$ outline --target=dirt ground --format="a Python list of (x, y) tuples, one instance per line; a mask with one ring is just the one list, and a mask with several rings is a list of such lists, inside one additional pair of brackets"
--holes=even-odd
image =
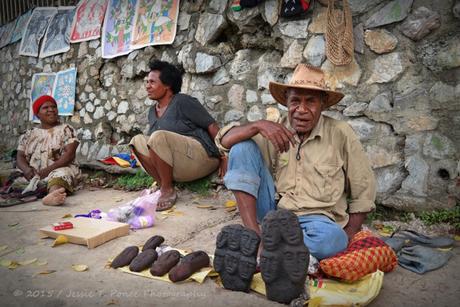
[[(52, 239), (40, 239), (37, 229), (61, 220), (65, 214), (80, 214), (98, 208), (104, 211), (135, 198), (139, 192), (127, 192), (111, 189), (93, 190), (83, 190), (68, 198), (66, 205), (61, 207), (46, 207), (38, 202), (0, 209), (0, 246), (8, 245), (7, 249), (0, 251), (0, 258), (19, 261), (38, 258), (36, 263), (22, 266), (15, 269), (0, 267), (0, 301), (2, 306), (144, 306), (272, 306), (279, 305), (254, 292), (246, 293), (228, 291), (218, 286), (213, 279), (208, 279), (202, 284), (192, 282), (173, 284), (140, 277), (110, 269), (105, 266), (108, 259), (117, 255), (121, 250), (130, 245), (140, 245), (151, 236), (156, 234), (164, 236), (167, 244), (181, 249), (203, 250), (209, 253), (214, 253), (215, 237), (223, 225), (241, 222), (236, 211), (227, 212), (224, 207), (224, 202), (230, 198), (230, 194), (225, 191), (211, 197), (199, 197), (189, 192), (182, 192), (175, 209), (184, 215), (166, 216), (158, 215), (156, 225), (152, 228), (135, 231), (130, 231), (130, 235), (110, 241), (94, 249), (79, 245), (67, 244), (51, 248)], [(383, 285), (380, 294), (370, 306), (455, 306), (460, 302), (460, 251), (457, 241), (452, 257), (447, 266), (424, 275), (418, 275), (398, 267), (395, 271), (385, 275)], [(71, 269), (72, 264), (87, 264), (90, 270), (83, 272), (76, 272)], [(197, 205), (214, 205), (215, 210), (197, 208)], [(50, 274), (36, 274), (47, 270), (56, 271)], [(37, 262), (45, 261), (46, 265), (38, 266)]]

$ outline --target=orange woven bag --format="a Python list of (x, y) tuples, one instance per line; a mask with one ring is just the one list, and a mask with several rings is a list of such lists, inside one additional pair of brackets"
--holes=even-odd
[(349, 244), (346, 250), (332, 257), (324, 259), (320, 262), (320, 267), (323, 272), (330, 276), (338, 278), (349, 282), (355, 281), (366, 275), (374, 272), (378, 270), (385, 272), (390, 272), (396, 267), (398, 262), (397, 257), (392, 248), (383, 241), (372, 234), (372, 232), (366, 230), (358, 232), (353, 238)]

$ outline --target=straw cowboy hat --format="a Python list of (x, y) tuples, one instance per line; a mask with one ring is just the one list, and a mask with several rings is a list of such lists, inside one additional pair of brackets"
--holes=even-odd
[(326, 98), (323, 104), (323, 110), (339, 102), (344, 96), (344, 94), (334, 91), (333, 91), (326, 87), (324, 73), (321, 69), (304, 64), (298, 64), (289, 83), (285, 84), (276, 82), (269, 82), (269, 89), (271, 94), (278, 103), (286, 106), (287, 102), (286, 92), (288, 88), (294, 88), (307, 89), (321, 91), (326, 93)]

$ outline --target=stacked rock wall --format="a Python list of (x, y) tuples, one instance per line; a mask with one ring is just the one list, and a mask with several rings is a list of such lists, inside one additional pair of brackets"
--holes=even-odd
[(455, 184), (459, 166), (460, 130), (460, 22), (459, 18), (460, 6), (456, 1), (400, 0), (349, 0), (353, 15), (355, 54), (353, 62), (346, 66), (336, 67), (326, 59), (325, 50), (326, 8), (317, 1), (310, 11), (296, 18), (278, 18), (277, 0), (267, 0), (255, 8), (235, 12), (222, 0), (182, 1), (176, 39), (172, 45), (148, 47), (111, 60), (101, 59), (101, 45), (99, 40), (72, 44), (69, 52), (51, 57), (40, 59), (18, 55), (19, 43), (0, 49), (0, 125), (1, 129), (0, 144), (3, 149), (15, 148), (19, 135), (32, 125), (28, 121), (31, 81), (33, 73), (58, 71), (73, 67), (77, 68), (77, 86), (75, 115), (66, 119), (77, 129), (81, 142), (78, 151), (79, 160), (92, 160), (128, 150), (126, 144), (133, 135), (143, 132), (147, 125), (147, 112), (152, 103), (147, 97), (144, 85), (149, 59), (156, 58), (183, 65), (185, 71), (183, 91), (198, 98), (221, 125), (234, 121), (253, 121), (265, 118), (273, 118), (286, 111), (269, 95), (268, 81), (288, 81), (297, 63), (309, 63), (326, 71), (328, 84), (347, 94), (340, 103), (324, 113), (348, 122), (358, 134), (368, 154), (378, 181), (378, 203), (406, 210), (420, 210), (454, 206), (460, 194)]

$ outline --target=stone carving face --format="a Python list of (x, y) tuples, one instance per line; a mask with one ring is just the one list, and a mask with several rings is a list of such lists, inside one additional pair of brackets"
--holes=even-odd
[(216, 250), (214, 256), (214, 263), (213, 261), (215, 271), (217, 272), (221, 272), (223, 270), (224, 266), (225, 257), (225, 253), (219, 250)]
[(229, 232), (228, 243), (229, 248), (234, 251), (239, 250), (240, 246), (240, 237), (241, 229), (235, 228), (231, 228)]
[(291, 245), (296, 245), (301, 243), (303, 237), (296, 215), (291, 212), (283, 210), (280, 215), (279, 220), (279, 225), (282, 238), (287, 243)]
[(303, 246), (299, 246), (295, 247), (290, 246), (283, 251), (283, 267), (287, 274), (290, 280), (295, 283), (301, 282), (307, 274), (309, 259), (309, 254), (307, 249)]
[(263, 236), (263, 245), (265, 249), (270, 250), (274, 250), (276, 249), (281, 238), (280, 237), (280, 233), (278, 230), (278, 221), (275, 219), (271, 218), (267, 216), (264, 220), (262, 227)]
[(252, 232), (246, 232), (241, 235), (240, 245), (241, 251), (244, 255), (249, 256), (253, 255), (257, 250), (259, 245), (260, 240), (257, 234)]
[(229, 234), (228, 229), (224, 227), (223, 229), (222, 227), (221, 233), (220, 231), (217, 237), (216, 244), (217, 249), (218, 248), (222, 248), (226, 246), (228, 240)]
[(238, 268), (239, 272), (239, 276), (243, 279), (250, 280), (253, 275), (256, 269), (256, 262), (252, 259), (248, 257), (241, 257), (240, 259)]
[(237, 271), (238, 267), (238, 259), (235, 255), (231, 253), (227, 253), (225, 256), (225, 261), (224, 259), (225, 265), (225, 271), (230, 274), (232, 275)]
[(278, 279), (278, 274), (280, 266), (279, 260), (277, 254), (270, 252), (265, 251), (261, 254), (260, 261), (261, 272), (264, 282), (266, 283), (270, 283)]

